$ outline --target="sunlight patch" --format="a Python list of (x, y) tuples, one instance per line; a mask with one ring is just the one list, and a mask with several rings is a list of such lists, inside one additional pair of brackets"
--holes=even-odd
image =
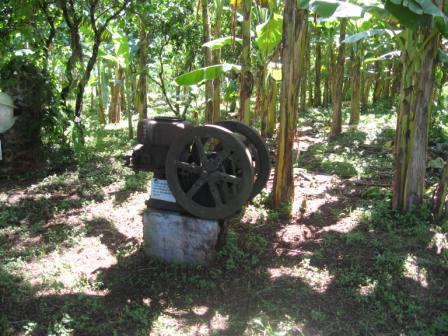
[[(165, 314), (160, 315), (154, 323), (153, 329), (151, 331), (151, 335), (175, 336), (180, 335), (214, 335), (217, 333), (227, 329), (229, 324), (229, 316), (220, 314), (219, 312), (216, 312), (210, 321), (204, 321), (203, 319), (195, 321), (178, 318)], [(204, 309), (204, 306), (200, 307)]]
[(95, 272), (101, 268), (108, 268), (116, 263), (117, 259), (112, 255), (108, 248), (95, 238), (83, 238), (78, 246), (62, 251), (56, 251), (36, 262), (27, 266), (27, 272), (33, 285), (43, 286), (42, 292), (38, 295), (48, 295), (53, 292), (88, 293), (98, 293), (101, 295), (99, 289), (102, 285), (96, 280), (97, 276)]
[(277, 233), (278, 238), (282, 241), (289, 244), (300, 243), (308, 240), (313, 238), (313, 234), (311, 230), (307, 226), (298, 224), (296, 225), (288, 225), (283, 229)]
[(358, 288), (358, 291), (359, 295), (364, 296), (368, 296), (373, 294), (377, 286), (378, 282), (377, 280), (371, 280), (369, 279), (364, 285), (360, 285)]
[(422, 287), (426, 288), (428, 287), (427, 274), (427, 270), (424, 268), (418, 265), (418, 262), (417, 257), (409, 253), (404, 263), (404, 276), (413, 280), (419, 283)]
[(196, 306), (192, 308), (193, 313), (200, 316), (204, 315), (208, 312), (209, 308), (206, 306)]
[(310, 265), (310, 258), (306, 258), (301, 261), (299, 265), (292, 268), (282, 267), (269, 269), (268, 271), (273, 279), (279, 278), (285, 276), (299, 278), (312, 288), (315, 291), (319, 293), (324, 293), (328, 288), (334, 278), (329, 272), (326, 268), (320, 269), (317, 267)]
[(317, 233), (328, 232), (330, 231), (335, 232), (344, 233), (348, 233), (352, 231), (357, 227), (359, 226), (361, 216), (363, 212), (362, 211), (357, 209), (357, 210), (352, 211), (347, 215), (349, 216), (344, 217), (341, 219), (335, 224), (328, 226), (325, 227)]
[(221, 314), (217, 311), (210, 322), (210, 325), (213, 331), (220, 330), (224, 330), (228, 328), (229, 316), (227, 315), (223, 315)]
[(258, 316), (252, 319), (247, 323), (247, 327), (243, 334), (244, 336), (267, 335), (303, 335), (304, 324), (300, 323), (296, 323), (291, 316), (285, 315), (283, 319), (279, 321), (278, 320), (274, 320), (268, 316), (262, 311)]
[(447, 234), (441, 233), (435, 233), (428, 247), (429, 249), (436, 248), (436, 250), (437, 254), (441, 254), (444, 250), (448, 250), (448, 241)]

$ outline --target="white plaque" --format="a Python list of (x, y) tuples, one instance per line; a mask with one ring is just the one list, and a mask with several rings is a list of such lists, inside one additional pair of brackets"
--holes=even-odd
[(176, 203), (176, 201), (168, 185), (167, 180), (158, 179), (153, 177), (151, 185), (151, 191), (150, 198), (165, 201), (167, 202)]

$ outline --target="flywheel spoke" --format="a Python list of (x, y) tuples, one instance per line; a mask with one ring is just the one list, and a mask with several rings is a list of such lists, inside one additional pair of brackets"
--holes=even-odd
[(207, 176), (205, 175), (201, 175), (198, 180), (194, 183), (188, 191), (186, 195), (190, 199), (194, 197), (199, 190), (207, 181)]
[(238, 184), (242, 181), (241, 180), (239, 177), (222, 172), (217, 172), (217, 176), (219, 181), (226, 182), (239, 185)]
[(216, 182), (211, 182), (209, 183), (210, 191), (215, 202), (216, 207), (221, 207), (223, 204), (221, 196), (217, 185)]
[(224, 148), (224, 149), (217, 153), (215, 160), (217, 160), (218, 164), (220, 164), (226, 160), (229, 156), (231, 153), (230, 149), (227, 147)]
[(196, 149), (197, 153), (199, 157), (201, 165), (204, 165), (207, 161), (206, 153), (205, 152), (203, 143), (201, 138), (200, 137), (196, 137), (194, 138), (194, 142)]
[(201, 167), (196, 165), (197, 164), (192, 164), (185, 162), (179, 161), (175, 161), (175, 166), (180, 169), (191, 173), (199, 174), (202, 172), (202, 168)]

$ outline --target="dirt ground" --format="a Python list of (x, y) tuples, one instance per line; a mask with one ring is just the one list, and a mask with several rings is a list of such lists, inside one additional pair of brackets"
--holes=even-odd
[[(300, 138), (300, 168), (295, 169), (295, 197), (291, 217), (286, 216), (286, 209), (272, 210), (267, 206), (272, 177), (264, 193), (247, 206), (241, 219), (236, 219), (231, 226), (226, 243), (215, 264), (208, 268), (164, 264), (142, 254), (142, 215), (147, 197), (148, 175), (135, 182), (132, 171), (121, 170), (119, 156), (92, 160), (84, 170), (78, 168), (49, 178), (25, 180), (17, 184), (5, 183), (0, 186), (1, 217), (0, 234), (0, 334), (7, 335), (396, 335), (448, 335), (448, 263), (446, 234), (423, 222), (418, 215), (402, 218), (379, 209), (387, 202), (389, 176), (381, 175), (378, 167), (367, 166), (365, 177), (325, 172), (315, 166), (321, 143), (314, 127), (303, 128)], [(361, 152), (359, 161), (372, 162), (382, 155), (383, 147), (375, 147), (366, 140), (353, 150)], [(343, 138), (324, 154), (334, 153), (345, 146)]]

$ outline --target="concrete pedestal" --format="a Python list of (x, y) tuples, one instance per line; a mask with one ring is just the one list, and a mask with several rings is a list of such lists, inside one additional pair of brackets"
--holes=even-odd
[(143, 223), (144, 253), (149, 256), (155, 257), (167, 262), (208, 265), (216, 258), (216, 247), (221, 228), (218, 221), (201, 219), (188, 216), (175, 212), (151, 209), (147, 209), (144, 214)]

